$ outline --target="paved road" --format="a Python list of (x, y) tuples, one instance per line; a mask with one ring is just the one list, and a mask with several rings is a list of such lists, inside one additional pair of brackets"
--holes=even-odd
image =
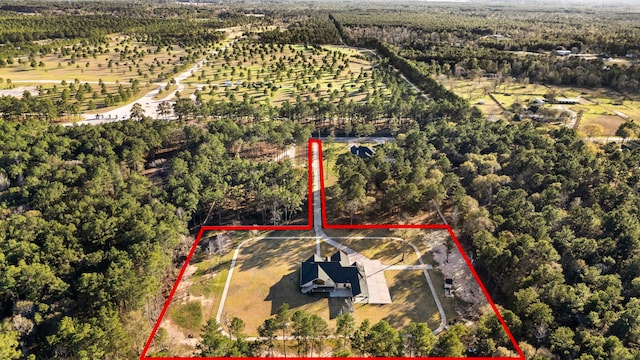
[[(86, 124), (95, 125), (123, 120), (129, 117), (134, 104), (138, 103), (142, 105), (145, 115), (153, 117), (157, 116), (157, 108), (159, 104), (165, 101), (173, 102), (176, 90), (182, 92), (186, 86), (181, 82), (188, 78), (196, 71), (207, 63), (208, 59), (204, 58), (185, 71), (173, 78), (177, 84), (177, 89), (168, 94), (164, 97), (158, 100), (154, 100), (154, 97), (158, 95), (161, 89), (165, 88), (168, 82), (156, 83), (156, 88), (151, 91), (140, 98), (120, 107), (100, 114), (100, 119), (96, 119), (96, 113), (85, 113), (80, 116), (84, 120), (74, 123), (63, 123), (62, 126), (71, 126), (75, 124), (79, 125)], [(238, 38), (232, 40), (229, 44), (221, 48), (219, 51), (223, 51), (234, 43)], [(211, 53), (215, 55), (218, 51)]]

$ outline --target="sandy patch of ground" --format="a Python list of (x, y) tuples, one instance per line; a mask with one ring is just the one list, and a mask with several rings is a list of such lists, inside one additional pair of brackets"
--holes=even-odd
[[(425, 237), (425, 245), (432, 256), (435, 263), (435, 268), (441, 271), (445, 278), (449, 278), (453, 279), (454, 291), (455, 296), (470, 304), (475, 308), (486, 304), (487, 300), (461, 254), (448, 233), (444, 231), (430, 233), (428, 237)], [(449, 241), (449, 247), (450, 251), (446, 248)]]
[(37, 96), (39, 93), (36, 87), (34, 86), (19, 86), (21, 87), (16, 87), (12, 89), (8, 89), (0, 90), (0, 96), (12, 96), (18, 98), (22, 98), (25, 91), (28, 91), (32, 95)]

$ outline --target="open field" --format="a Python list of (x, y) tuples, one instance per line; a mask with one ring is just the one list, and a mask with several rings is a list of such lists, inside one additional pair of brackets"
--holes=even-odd
[[(241, 250), (223, 312), (227, 318), (237, 316), (245, 320), (247, 335), (257, 335), (256, 328), (266, 319), (273, 315), (281, 304), (287, 302), (294, 311), (300, 309), (319, 315), (329, 323), (331, 328), (336, 326), (330, 315), (328, 299), (310, 296), (300, 293), (299, 284), (300, 263), (305, 260), (315, 252), (315, 241), (311, 239), (265, 239), (248, 242)], [(353, 315), (358, 322), (367, 318), (374, 322), (384, 319), (399, 328), (413, 321), (426, 321), (435, 329), (439, 323), (440, 318), (422, 271), (415, 270), (391, 271), (385, 273), (394, 303), (389, 305), (367, 305), (358, 304)], [(378, 248), (372, 240), (363, 240), (359, 247), (369, 245), (376, 248), (369, 249), (365, 254), (376, 255), (371, 259), (388, 259), (396, 264), (395, 258), (402, 255), (396, 253), (394, 246)], [(331, 255), (337, 249), (323, 244), (323, 256)], [(349, 246), (358, 239), (336, 239), (340, 243)], [(378, 240), (378, 245), (383, 241)]]
[[(369, 237), (398, 237), (406, 240), (417, 247), (421, 254), (423, 263), (432, 265), (434, 269), (429, 272), (448, 319), (458, 319), (474, 315), (479, 306), (488, 303), (481, 293), (479, 287), (448, 233), (442, 230), (406, 229), (389, 230), (385, 229), (357, 230), (337, 230), (333, 229), (326, 231), (328, 235), (343, 244), (350, 246), (366, 255), (375, 254), (377, 259), (382, 259), (383, 264), (390, 265), (408, 265), (417, 264), (414, 249), (406, 250), (402, 241), (389, 239), (365, 239)], [(445, 277), (453, 278), (458, 297), (450, 298), (444, 297), (444, 281)], [(328, 245), (323, 244), (322, 251), (332, 251)], [(405, 261), (401, 262), (403, 252), (405, 252)], [(344, 240), (340, 237), (350, 237)]]
[(250, 336), (257, 336), (257, 327), (274, 314), (279, 306), (287, 302), (292, 310), (302, 310), (318, 314), (328, 321), (329, 313), (326, 299), (314, 298), (301, 293), (299, 286), (299, 278), (300, 264), (315, 252), (315, 241), (308, 239), (291, 239), (289, 240), (259, 240), (245, 244), (241, 249), (231, 283), (223, 312), (229, 318), (236, 316), (244, 320), (246, 325), (245, 332)]
[(187, 61), (188, 54), (186, 49), (176, 45), (161, 47), (151, 46), (127, 36), (123, 36), (114, 34), (108, 38), (110, 43), (99, 45), (88, 45), (76, 44), (55, 48), (52, 53), (45, 55), (40, 54), (30, 57), (26, 56), (13, 58), (13, 64), (8, 64), (0, 68), (0, 77), (17, 81), (26, 81), (47, 79), (59, 81), (63, 80), (70, 81), (77, 79), (83, 82), (101, 80), (108, 82), (120, 81), (127, 82), (136, 79), (143, 81), (151, 81), (168, 78), (173, 74), (178, 72), (173, 69), (179, 67)]
[[(611, 90), (603, 89), (591, 89), (572, 87), (546, 86), (535, 84), (522, 84), (508, 81), (496, 86), (492, 79), (480, 78), (476, 80), (454, 80), (442, 76), (439, 80), (448, 88), (477, 106), (489, 118), (499, 118), (511, 120), (514, 114), (511, 110), (516, 102), (526, 106), (532, 101), (537, 98), (543, 99), (545, 95), (553, 93), (560, 97), (573, 98), (579, 99), (581, 103), (568, 105), (547, 104), (543, 107), (547, 109), (567, 109), (573, 111), (581, 118), (576, 125), (576, 129), (589, 136), (607, 136), (614, 135), (619, 125), (628, 119), (640, 120), (640, 101), (625, 99), (623, 95)], [(562, 121), (555, 121), (556, 124), (566, 124)]]
[[(320, 316), (329, 323), (330, 328), (335, 328), (335, 322), (331, 317), (328, 299), (301, 294), (299, 287), (300, 264), (315, 252), (316, 244), (315, 239), (301, 239), (301, 237), (314, 237), (314, 232), (278, 231), (266, 234), (262, 233), (253, 235), (245, 232), (230, 233), (225, 255), (206, 256), (207, 239), (203, 239), (198, 251), (179, 286), (178, 291), (161, 326), (168, 330), (175, 341), (173, 348), (177, 351), (184, 351), (196, 341), (188, 335), (196, 336), (197, 322), (202, 325), (215, 316), (224, 284), (227, 279), (230, 259), (235, 247), (243, 241), (248, 240), (241, 247), (222, 314), (223, 320), (238, 316), (246, 322), (245, 333), (249, 336), (257, 336), (257, 327), (274, 314), (281, 304), (288, 303), (292, 310), (303, 310)], [(388, 305), (355, 304), (354, 317), (358, 323), (366, 318), (375, 323), (383, 319), (398, 329), (412, 321), (427, 322), (433, 330), (440, 324), (440, 316), (422, 270), (387, 270), (384, 274), (390, 290), (393, 303)], [(360, 239), (362, 232), (339, 231), (339, 235), (352, 234), (353, 238), (336, 240), (386, 264), (405, 265), (417, 263), (414, 255), (407, 255), (404, 263), (400, 262), (403, 242), (395, 240)], [(440, 298), (450, 319), (457, 318), (455, 311), (457, 305), (461, 304), (459, 300), (446, 298), (440, 293)], [(435, 283), (439, 285), (438, 291), (442, 292), (442, 275), (436, 271), (429, 271)], [(320, 243), (323, 257), (331, 254), (337, 250), (325, 243)], [(369, 236), (387, 236), (395, 234), (385, 229), (365, 233)], [(290, 238), (284, 239), (264, 239), (263, 235)], [(423, 258), (432, 258), (425, 254)]]

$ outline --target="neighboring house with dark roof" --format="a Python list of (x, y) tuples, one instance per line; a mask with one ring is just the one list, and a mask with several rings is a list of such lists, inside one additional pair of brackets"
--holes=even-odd
[(350, 298), (357, 302), (365, 301), (368, 297), (366, 279), (363, 267), (357, 263), (350, 264), (347, 254), (340, 250), (329, 257), (322, 257), (315, 254), (302, 263), (301, 268), (300, 285), (302, 293), (309, 294), (326, 294), (330, 297), (346, 298)]
[(357, 155), (362, 158), (365, 159), (369, 158), (373, 155), (373, 151), (369, 148), (365, 146), (355, 146), (355, 145), (350, 148), (352, 154)]

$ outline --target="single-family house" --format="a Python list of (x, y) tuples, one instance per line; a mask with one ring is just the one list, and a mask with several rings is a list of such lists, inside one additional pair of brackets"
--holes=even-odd
[(350, 263), (347, 254), (342, 251), (338, 251), (329, 257), (322, 257), (315, 254), (301, 264), (301, 269), (300, 282), (301, 292), (307, 294), (320, 294), (338, 298), (349, 298), (357, 302), (364, 301), (368, 296), (366, 278), (364, 272), (364, 268), (358, 263)]

